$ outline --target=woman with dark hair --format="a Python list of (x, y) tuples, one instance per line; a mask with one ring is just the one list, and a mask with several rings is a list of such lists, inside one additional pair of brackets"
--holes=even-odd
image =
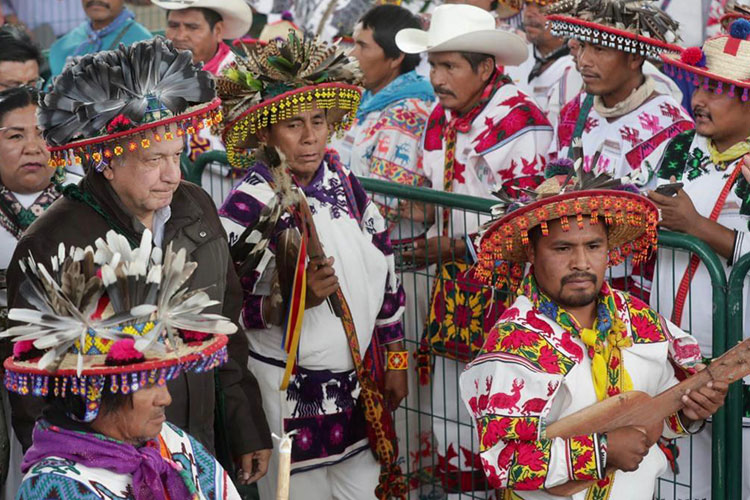
[[(18, 87), (0, 92), (0, 331), (7, 327), (7, 308), (6, 271), (18, 241), (26, 228), (60, 196), (56, 184), (70, 182), (76, 180), (67, 178), (65, 174), (57, 175), (54, 169), (48, 166), (49, 154), (37, 124), (36, 116), (38, 96), (37, 91), (29, 87)], [(0, 481), (10, 469), (4, 488), (6, 498), (12, 498), (21, 480), (19, 465), (21, 454), (21, 446), (3, 422), (0, 440)], [(10, 416), (7, 396), (3, 387), (3, 412)]]

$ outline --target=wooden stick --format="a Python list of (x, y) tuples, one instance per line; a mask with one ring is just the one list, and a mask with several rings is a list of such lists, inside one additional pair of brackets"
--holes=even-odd
[(277, 487), (276, 500), (288, 500), (289, 496), (290, 482), (291, 466), (292, 436), (297, 432), (293, 431), (292, 433), (284, 434), (280, 438), (274, 434), (274, 437), (279, 440), (278, 450), (279, 456), (279, 466), (277, 480)]

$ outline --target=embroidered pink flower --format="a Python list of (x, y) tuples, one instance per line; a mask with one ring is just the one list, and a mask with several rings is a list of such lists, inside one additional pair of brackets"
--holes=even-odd
[(555, 374), (560, 372), (560, 368), (558, 362), (558, 358), (553, 349), (548, 346), (542, 346), (539, 352), (538, 362), (543, 369), (548, 373)]
[(335, 424), (331, 429), (329, 438), (331, 443), (335, 445), (340, 444), (343, 440), (344, 434), (343, 427), (339, 424)]
[(313, 440), (313, 436), (311, 431), (308, 427), (299, 428), (299, 432), (295, 441), (299, 448), (306, 451), (311, 447)]
[(532, 441), (536, 440), (537, 434), (537, 426), (535, 422), (530, 420), (522, 419), (518, 420), (515, 426), (515, 432), (518, 437), (518, 439), (526, 441)]
[[(546, 465), (544, 452), (538, 449), (534, 443), (519, 443), (518, 451), (517, 455), (518, 463), (523, 465), (534, 471), (543, 471)], [(527, 489), (519, 487), (518, 489)], [(517, 488), (519, 483), (516, 484)]]

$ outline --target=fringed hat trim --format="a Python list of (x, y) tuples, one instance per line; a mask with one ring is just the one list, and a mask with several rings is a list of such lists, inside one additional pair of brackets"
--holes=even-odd
[(496, 222), (480, 237), (478, 263), (475, 272), (480, 279), (491, 281), (502, 261), (521, 263), (527, 261), (527, 248), (529, 244), (529, 232), (539, 225), (544, 236), (548, 235), (547, 222), (560, 219), (564, 231), (569, 230), (571, 222), (583, 227), (583, 216), (589, 216), (592, 224), (603, 220), (609, 227), (608, 237), (610, 265), (617, 265), (630, 256), (636, 263), (646, 259), (657, 244), (657, 233), (658, 211), (655, 205), (645, 197), (626, 191), (604, 190), (576, 191), (541, 199), (507, 214)]
[(683, 50), (680, 46), (672, 44), (653, 38), (613, 27), (568, 16), (555, 14), (547, 17), (549, 28), (554, 36), (569, 38), (575, 38), (585, 42), (616, 49), (621, 51), (640, 55), (652, 60), (659, 60), (662, 53), (674, 53), (678, 54)]
[(331, 82), (302, 87), (288, 91), (250, 107), (224, 128), (223, 135), (230, 164), (236, 168), (249, 168), (250, 157), (242, 152), (249, 146), (248, 142), (259, 130), (313, 109), (313, 104), (322, 110), (338, 109), (342, 111), (341, 116), (328, 121), (334, 132), (348, 130), (354, 120), (361, 96), (361, 88), (355, 85), (336, 82)]
[(214, 335), (208, 340), (197, 345), (188, 344), (167, 358), (157, 358), (131, 365), (112, 367), (103, 364), (105, 356), (92, 356), (92, 358), (101, 358), (101, 363), (87, 367), (81, 375), (77, 375), (75, 367), (61, 368), (53, 373), (38, 368), (35, 360), (19, 361), (9, 358), (4, 362), (5, 373), (4, 382), (6, 389), (24, 396), (29, 395), (40, 397), (52, 396), (63, 398), (70, 394), (82, 397), (85, 402), (85, 413), (82, 421), (91, 422), (98, 414), (102, 392), (108, 379), (110, 393), (129, 394), (154, 384), (163, 385), (185, 372), (204, 372), (209, 371), (226, 362), (228, 358), (226, 346), (228, 340), (225, 335)]
[(702, 48), (694, 47), (686, 49), (678, 55), (664, 53), (661, 57), (664, 62), (664, 73), (679, 80), (691, 80), (696, 87), (702, 86), (704, 90), (711, 90), (720, 95), (726, 93), (732, 98), (737, 94), (736, 89), (742, 89), (741, 98), (743, 102), (749, 99), (750, 83), (750, 21), (743, 19), (737, 19), (732, 23), (729, 34), (721, 34), (706, 40)]
[[(145, 132), (165, 125), (166, 130), (163, 136), (156, 133), (152, 136), (154, 141), (171, 140), (194, 134), (201, 130), (222, 123), (221, 99), (215, 98), (208, 105), (196, 107), (188, 112), (140, 125), (136, 127), (103, 136), (73, 142), (62, 146), (48, 147), (51, 154), (48, 165), (55, 168), (80, 164), (85, 160), (98, 163), (116, 156), (120, 156), (127, 150), (132, 152), (138, 149), (149, 149), (152, 140), (146, 136)], [(173, 133), (170, 129), (172, 124), (178, 125)], [(131, 137), (140, 134), (140, 139)]]

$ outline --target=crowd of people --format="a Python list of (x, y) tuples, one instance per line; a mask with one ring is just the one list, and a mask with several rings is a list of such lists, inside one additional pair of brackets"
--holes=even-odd
[[(726, 275), (750, 247), (750, 3), (745, 0), (447, 0), (440, 2), (273, 0), (0, 0), (0, 290), (0, 357), (5, 361), (0, 424), (0, 497), (10, 499), (240, 499), (255, 489), (261, 499), (443, 498), (613, 500), (666, 498), (655, 491), (661, 477), (689, 477), (690, 488), (675, 490), (675, 500), (711, 498), (711, 416), (724, 405), (728, 384), (720, 379), (697, 385), (681, 396), (681, 409), (612, 429), (578, 427), (568, 435), (546, 431), (569, 416), (632, 391), (656, 395), (705, 370), (713, 355), (711, 276), (697, 256), (656, 248), (658, 228), (694, 236), (720, 257)], [(492, 214), (470, 217), (458, 209), (367, 194), (362, 178), (497, 201)], [(184, 179), (184, 166), (213, 151), (225, 152), (226, 162), (208, 165), (202, 180), (223, 186), (209, 192)], [(403, 449), (414, 443), (435, 462), (406, 477)], [(164, 34), (153, 35), (127, 5), (159, 8)], [(415, 407), (421, 435), (409, 437), (394, 413), (406, 401)], [(750, 496), (750, 460), (741, 479), (744, 496)], [(679, 453), (680, 436), (692, 436), (692, 453)], [(429, 384), (428, 408), (413, 388)], [(280, 452), (271, 435), (292, 444)]]

